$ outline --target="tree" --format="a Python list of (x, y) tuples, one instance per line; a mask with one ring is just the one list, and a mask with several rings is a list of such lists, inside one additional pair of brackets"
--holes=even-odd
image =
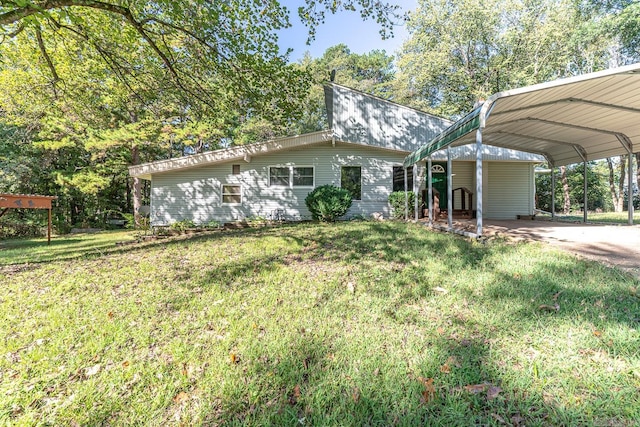
[(404, 45), (398, 59), (399, 74), (397, 89), (404, 102), (443, 116), (459, 116), (471, 110), (477, 102), (496, 92), (541, 82), (602, 67), (607, 64), (601, 62), (602, 50), (596, 40), (583, 34), (586, 18), (571, 0), (420, 0), (418, 9), (410, 15), (409, 26), (411, 37)]
[[(606, 160), (608, 167), (608, 181), (611, 198), (613, 202), (614, 212), (622, 212), (623, 208), (625, 195), (624, 194), (624, 186), (626, 174), (626, 161), (625, 156), (619, 156), (618, 159), (607, 158)], [(630, 157), (628, 161), (632, 161)]]

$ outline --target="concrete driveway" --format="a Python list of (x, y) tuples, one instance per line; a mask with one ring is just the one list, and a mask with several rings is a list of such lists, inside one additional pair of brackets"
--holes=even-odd
[(640, 279), (640, 225), (599, 225), (578, 223), (556, 222), (545, 220), (511, 220), (507, 221), (491, 220), (484, 220), (483, 233), (486, 237), (498, 235), (519, 239), (543, 241), (580, 256), (602, 262), (608, 265), (615, 266), (627, 271)]

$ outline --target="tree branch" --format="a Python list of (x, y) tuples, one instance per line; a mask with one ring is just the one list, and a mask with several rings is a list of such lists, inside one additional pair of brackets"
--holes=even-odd
[(57, 72), (52, 60), (47, 51), (43, 40), (40, 25), (35, 28), (37, 42), (38, 42), (39, 49), (41, 53), (47, 64), (47, 65), (51, 72), (53, 79), (52, 83), (54, 88), (54, 91), (57, 97), (57, 92), (55, 89), (56, 83), (61, 80)]

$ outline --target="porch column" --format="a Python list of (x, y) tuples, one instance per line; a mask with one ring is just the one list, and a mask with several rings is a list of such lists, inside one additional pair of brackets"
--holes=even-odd
[(404, 167), (404, 181), (405, 201), (405, 221), (409, 220), (408, 219), (408, 180), (407, 169), (408, 168)]
[(433, 207), (433, 198), (432, 175), (432, 160), (431, 156), (428, 157), (427, 170), (428, 168), (427, 175), (428, 199), (429, 222), (429, 226), (433, 225), (434, 216)]
[[(631, 152), (629, 152), (628, 157), (628, 224), (633, 226), (634, 222), (634, 217), (633, 194), (633, 156)], [(640, 168), (640, 164), (638, 164), (637, 167)]]
[(583, 163), (584, 169), (583, 173), (584, 177), (584, 203), (583, 222), (586, 223), (587, 221), (587, 209), (588, 191), (587, 170), (587, 163), (586, 158)]
[(477, 206), (477, 232), (476, 230), (477, 237), (481, 237), (482, 233), (483, 219), (483, 192), (482, 194), (483, 182), (482, 178), (483, 172), (482, 140), (482, 134), (483, 128), (481, 125), (476, 132), (476, 192), (477, 196), (476, 200)]
[(419, 185), (417, 173), (418, 171), (418, 166), (416, 162), (413, 166), (413, 182), (414, 204), (414, 218), (416, 222), (419, 220), (419, 199), (418, 197)]
[(447, 194), (448, 202), (447, 206), (448, 212), (448, 227), (450, 232), (453, 228), (452, 219), (453, 211), (452, 188), (452, 163), (451, 158), (450, 147), (447, 147)]
[(550, 164), (551, 172), (551, 220), (553, 221), (555, 218), (555, 188), (556, 184), (555, 173), (555, 166), (554, 164)]

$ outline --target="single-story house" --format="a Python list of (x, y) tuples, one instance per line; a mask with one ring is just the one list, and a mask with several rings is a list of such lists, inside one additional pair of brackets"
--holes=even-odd
[[(302, 220), (311, 216), (305, 204), (306, 195), (318, 186), (329, 184), (350, 189), (354, 200), (346, 217), (369, 216), (378, 211), (387, 217), (391, 214), (388, 198), (392, 191), (405, 191), (405, 172), (409, 190), (423, 192), (427, 185), (426, 161), (419, 162), (416, 167), (404, 169), (403, 162), (407, 156), (436, 137), (451, 125), (450, 121), (349, 88), (333, 83), (324, 86), (328, 121), (328, 130), (131, 166), (130, 175), (151, 181), (150, 221), (152, 226), (162, 226), (183, 220), (205, 223), (212, 221), (224, 223), (259, 217), (271, 219)], [(485, 166), (483, 170), (484, 214), (486, 218), (504, 219), (533, 214), (535, 193), (534, 165), (544, 161), (544, 156), (484, 145), (482, 149)], [(475, 189), (476, 146), (472, 144), (450, 148), (452, 183), (453, 189)], [(447, 154), (445, 150), (432, 154), (432, 181), (440, 193), (440, 206), (447, 208)], [(453, 193), (453, 210), (462, 208), (464, 191)], [(476, 201), (472, 196), (470, 202), (475, 207)]]

